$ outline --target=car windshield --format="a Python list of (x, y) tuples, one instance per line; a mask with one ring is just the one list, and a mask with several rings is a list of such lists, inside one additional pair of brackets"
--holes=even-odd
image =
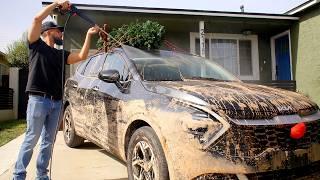
[(129, 58), (133, 60), (138, 72), (144, 80), (149, 81), (182, 81), (185, 79), (201, 79), (221, 81), (239, 81), (239, 80), (220, 66), (213, 62), (207, 59), (196, 56), (179, 53), (177, 52), (160, 50), (154, 51), (146, 51), (142, 50), (129, 46), (123, 46), (124, 51)]

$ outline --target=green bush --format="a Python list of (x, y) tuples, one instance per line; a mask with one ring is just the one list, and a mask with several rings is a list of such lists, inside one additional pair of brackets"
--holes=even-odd
[(24, 34), (23, 38), (20, 39), (13, 42), (7, 46), (7, 59), (11, 67), (27, 68), (28, 66), (28, 48), (27, 44), (26, 35)]
[[(138, 22), (129, 24), (130, 25), (124, 25), (118, 29), (114, 29), (109, 33), (113, 38), (108, 37), (108, 41), (107, 45), (108, 49), (116, 47), (120, 46), (118, 45), (120, 44), (116, 41), (119, 41), (124, 44), (132, 46), (137, 48), (150, 50), (151, 49), (159, 49), (163, 40), (163, 36), (165, 32), (165, 28), (161, 25), (156, 22), (147, 20), (149, 21), (141, 23)], [(97, 43), (97, 48), (102, 48), (103, 44), (103, 40), (100, 38)]]

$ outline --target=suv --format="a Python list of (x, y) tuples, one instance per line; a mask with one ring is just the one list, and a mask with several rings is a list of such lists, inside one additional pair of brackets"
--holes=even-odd
[(66, 81), (64, 97), (64, 116), (63, 120), (64, 138), (67, 145), (71, 147), (79, 146), (86, 139), (102, 147), (127, 163), (129, 179), (200, 179), (286, 179), (319, 177), (320, 167), (320, 114), (318, 106), (303, 95), (293, 92), (257, 85), (243, 83), (218, 65), (209, 60), (195, 56), (169, 51), (145, 51), (125, 45), (108, 53), (100, 53), (93, 56), (80, 65), (74, 75)]

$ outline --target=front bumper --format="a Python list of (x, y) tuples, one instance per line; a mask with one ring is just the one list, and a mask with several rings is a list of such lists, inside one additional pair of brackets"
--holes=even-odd
[(320, 162), (316, 162), (307, 166), (291, 169), (286, 169), (273, 171), (257, 173), (245, 174), (217, 174), (211, 173), (201, 175), (194, 178), (192, 179), (195, 180), (239, 180), (243, 179), (254, 180), (294, 180), (292, 179), (299, 180), (315, 180), (319, 179), (320, 175)]
[[(208, 143), (203, 146), (201, 150), (212, 163), (210, 163), (206, 160), (208, 167), (202, 167), (200, 171), (198, 166), (194, 167), (198, 172), (202, 172), (203, 174), (191, 177), (194, 179), (279, 179), (312, 179), (320, 174), (320, 120), (304, 118), (307, 130), (303, 138), (297, 140), (290, 138), (290, 131), (294, 123), (285, 124), (278, 121), (278, 123), (254, 124), (247, 123), (243, 124), (237, 124), (232, 121), (228, 121), (230, 127), (212, 143)], [(217, 167), (217, 163), (215, 161), (219, 162), (221, 166)], [(204, 158), (203, 153), (201, 158)], [(220, 160), (225, 160), (224, 163)], [(201, 144), (200, 138), (199, 143)], [(199, 138), (195, 136), (194, 138)]]

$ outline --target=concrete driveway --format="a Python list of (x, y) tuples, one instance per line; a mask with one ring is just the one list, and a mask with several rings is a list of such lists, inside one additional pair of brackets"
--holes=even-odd
[[(61, 180), (123, 180), (127, 179), (127, 170), (125, 164), (114, 157), (104, 150), (89, 142), (87, 142), (79, 148), (75, 149), (70, 148), (65, 145), (62, 132), (59, 132), (57, 136), (57, 140), (55, 144), (52, 168), (52, 179)], [(4, 146), (0, 147), (0, 158), (2, 162), (0, 165), (0, 180), (8, 180), (12, 178), (13, 166), (20, 147), (23, 136), (20, 137)], [(36, 159), (38, 152), (39, 146), (37, 145), (32, 159), (27, 170), (28, 174), (26, 179), (29, 180), (35, 179), (36, 165)]]

